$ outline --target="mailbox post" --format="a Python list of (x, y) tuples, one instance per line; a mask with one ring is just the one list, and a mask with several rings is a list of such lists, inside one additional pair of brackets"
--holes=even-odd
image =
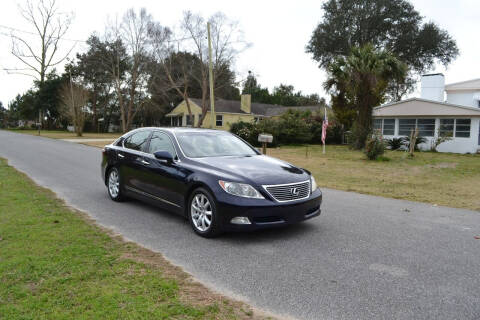
[(266, 152), (267, 143), (271, 143), (273, 141), (273, 137), (271, 134), (261, 133), (258, 137), (258, 141), (262, 143), (262, 146), (263, 152), (262, 152), (265, 156)]

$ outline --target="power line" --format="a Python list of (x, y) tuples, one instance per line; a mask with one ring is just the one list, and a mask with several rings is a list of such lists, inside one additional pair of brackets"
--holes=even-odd
[[(22, 33), (34, 35), (38, 35), (38, 33), (23, 30), (7, 26), (3, 25), (0, 25), (0, 28), (8, 29), (8, 30)], [(86, 41), (84, 40), (80, 40), (65, 38), (58, 37), (52, 36), (53, 39), (57, 39), (67, 41), (77, 42), (81, 42), (86, 43)], [(5, 35), (12, 36), (4, 33), (3, 33), (0, 32), (0, 34)]]

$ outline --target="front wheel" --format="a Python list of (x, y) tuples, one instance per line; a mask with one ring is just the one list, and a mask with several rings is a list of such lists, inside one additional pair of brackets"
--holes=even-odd
[(124, 200), (122, 189), (121, 179), (119, 171), (117, 168), (114, 167), (109, 170), (107, 178), (107, 187), (110, 198), (115, 201), (119, 202)]
[(215, 201), (212, 195), (205, 188), (197, 188), (192, 194), (189, 199), (189, 205), (188, 209), (190, 222), (193, 229), (200, 236), (208, 238), (214, 237), (220, 234), (221, 232)]

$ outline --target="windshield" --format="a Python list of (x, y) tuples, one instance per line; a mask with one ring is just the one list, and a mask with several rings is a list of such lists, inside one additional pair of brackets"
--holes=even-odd
[(256, 155), (257, 153), (248, 145), (240, 139), (233, 135), (227, 133), (207, 132), (184, 132), (175, 134), (181, 147), (186, 156), (193, 158), (208, 157), (231, 156), (243, 156)]

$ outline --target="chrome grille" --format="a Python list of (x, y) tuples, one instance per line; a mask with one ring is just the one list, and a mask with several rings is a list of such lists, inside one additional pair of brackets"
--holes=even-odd
[(310, 193), (310, 181), (305, 181), (305, 182), (277, 185), (270, 185), (264, 186), (265, 190), (276, 200), (279, 202), (284, 202), (297, 200), (302, 199), (309, 197)]

